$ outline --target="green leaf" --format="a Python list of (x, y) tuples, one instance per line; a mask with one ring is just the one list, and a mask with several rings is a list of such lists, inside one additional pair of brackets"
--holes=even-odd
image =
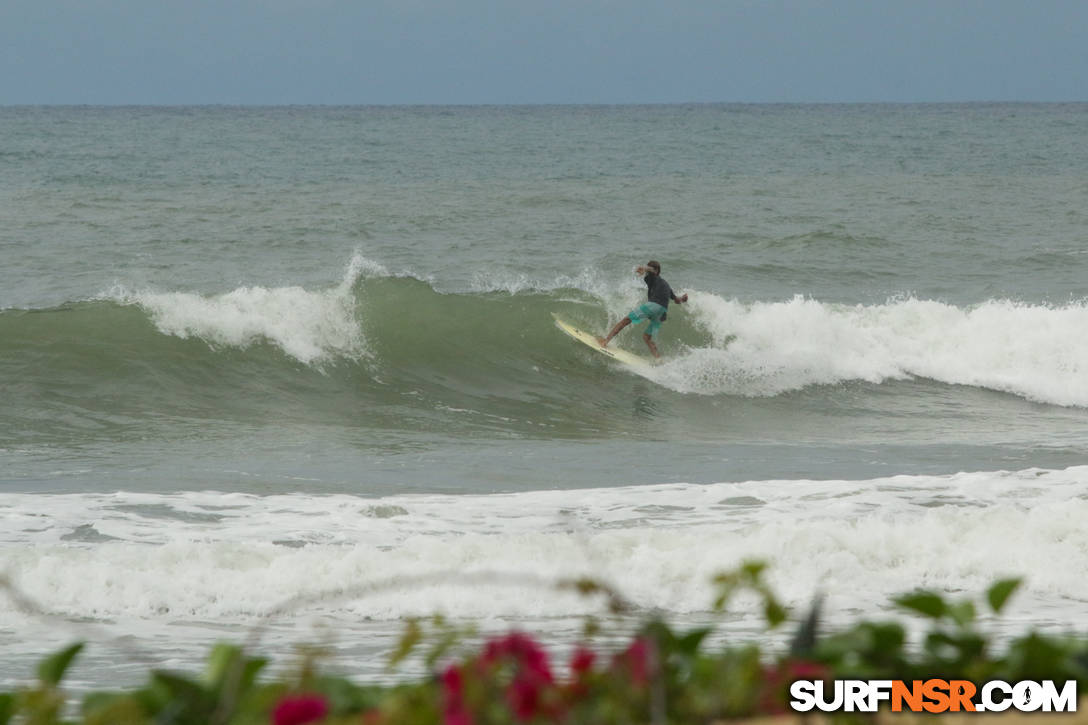
[(119, 700), (129, 698), (127, 694), (112, 692), (91, 692), (84, 696), (81, 705), (81, 712), (85, 714), (92, 713), (107, 707)]
[(767, 563), (759, 560), (747, 560), (742, 565), (740, 570), (746, 579), (751, 583), (760, 583), (763, 572), (767, 569)]
[(948, 607), (948, 613), (956, 624), (962, 627), (967, 627), (975, 621), (976, 617), (976, 609), (974, 603), (969, 600), (964, 600), (953, 604)]
[(1013, 593), (1020, 587), (1023, 579), (1017, 578), (1009, 578), (997, 582), (991, 586), (987, 592), (987, 598), (991, 608), (994, 613), (1000, 613)]
[(418, 620), (414, 618), (410, 618), (405, 625), (405, 630), (392, 654), (391, 653), (387, 667), (393, 669), (409, 656), (414, 649), (423, 639), (423, 632)]
[(689, 657), (696, 655), (701, 644), (707, 635), (711, 633), (712, 629), (710, 627), (693, 629), (675, 641), (676, 650), (680, 653)]
[(15, 714), (16, 702), (15, 695), (5, 693), (0, 695), (0, 725), (7, 725)]
[(943, 631), (932, 631), (926, 635), (923, 646), (926, 652), (933, 658), (939, 661), (945, 661), (954, 659), (958, 653), (959, 649), (957, 640), (947, 632)]
[(142, 723), (148, 721), (148, 714), (139, 699), (129, 694), (109, 692), (97, 692), (86, 695), (82, 703), (81, 709), (84, 725), (114, 725), (118, 723)]
[(163, 687), (169, 694), (171, 698), (177, 700), (206, 701), (211, 699), (211, 694), (199, 683), (182, 675), (164, 671), (153, 671), (152, 676), (153, 682), (157, 685)]
[(85, 644), (81, 642), (70, 646), (50, 656), (38, 665), (38, 678), (44, 683), (51, 686), (58, 686), (75, 656), (82, 650)]
[(184, 676), (164, 671), (154, 671), (152, 675), (153, 686), (160, 691), (160, 705), (156, 708), (158, 721), (182, 725), (186, 725), (206, 722), (216, 707), (215, 697), (198, 682)]
[(940, 619), (948, 614), (948, 606), (941, 596), (931, 591), (920, 591), (913, 593), (899, 596), (892, 600), (899, 606), (933, 619)]
[(207, 663), (204, 679), (205, 683), (212, 688), (217, 690), (221, 688), (225, 679), (230, 673), (242, 654), (241, 648), (235, 645), (224, 643), (217, 643), (213, 647)]
[(899, 652), (903, 647), (906, 641), (906, 634), (902, 625), (896, 622), (863, 622), (859, 627), (867, 634), (867, 639), (871, 648), (870, 653), (879, 656), (884, 656)]
[(783, 623), (788, 618), (788, 610), (775, 599), (771, 596), (767, 596), (764, 605), (764, 615), (767, 621), (769, 628), (774, 629)]
[(249, 692), (253, 687), (259, 674), (268, 663), (268, 658), (246, 658), (237, 681), (234, 685), (234, 692), (239, 696), (243, 695)]
[(430, 670), (454, 647), (459, 643), (462, 637), (458, 631), (450, 629), (440, 635), (425, 657), (425, 663)]
[(1058, 638), (1033, 632), (1015, 640), (1009, 645), (1007, 660), (1008, 671), (1005, 677), (1010, 680), (1036, 680), (1051, 679), (1060, 680), (1078, 678), (1083, 671), (1075, 662), (1071, 656), (1071, 644), (1063, 642)]
[(745, 560), (736, 571), (718, 573), (712, 580), (719, 590), (713, 605), (715, 611), (723, 611), (736, 593), (747, 590), (759, 595), (763, 601), (764, 613), (771, 629), (784, 622), (788, 614), (787, 610), (779, 604), (770, 588), (763, 580), (763, 576), (768, 566), (766, 562), (758, 560)]
[(383, 695), (388, 693), (382, 686), (359, 686), (342, 677), (321, 677), (314, 682), (315, 691), (324, 694), (329, 703), (331, 710), (336, 713), (356, 713), (373, 708), (378, 708), (381, 704)]

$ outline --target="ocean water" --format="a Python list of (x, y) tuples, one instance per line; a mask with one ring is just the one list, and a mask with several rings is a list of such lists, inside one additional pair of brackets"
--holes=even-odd
[[(1087, 629), (1088, 510), (1088, 104), (553, 107), (0, 108), (0, 569), (23, 598), (0, 597), (0, 684), (28, 678), (40, 653), (78, 637), (94, 643), (73, 675), (78, 687), (129, 684), (148, 665), (194, 669), (213, 640), (250, 638), (275, 656), (314, 640), (329, 644), (336, 665), (364, 677), (389, 678), (382, 660), (406, 617), (439, 613), (486, 630), (526, 626), (569, 644), (601, 603), (556, 589), (556, 579), (587, 574), (612, 583), (643, 613), (659, 610), (682, 622), (711, 620), (712, 575), (754, 557), (771, 562), (770, 581), (795, 612), (824, 591), (829, 624), (888, 613), (888, 597), (921, 585), (965, 597), (1003, 576), (1024, 575), (1025, 587), (993, 632)], [(573, 342), (554, 327), (553, 314), (602, 333), (646, 294), (632, 268), (653, 257), (689, 305), (671, 307), (659, 341), (665, 362), (639, 376)], [(757, 613), (743, 607), (715, 620), (742, 637), (759, 630)], [(626, 329), (613, 344), (641, 353), (641, 334)]]

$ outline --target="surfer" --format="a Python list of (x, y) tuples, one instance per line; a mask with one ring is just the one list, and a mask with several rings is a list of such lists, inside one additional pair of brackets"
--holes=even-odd
[(605, 338), (597, 338), (602, 348), (607, 346), (611, 339), (629, 324), (648, 320), (651, 322), (642, 336), (655, 358), (661, 358), (655, 343), (657, 334), (662, 322), (666, 321), (667, 311), (670, 300), (680, 304), (687, 302), (688, 295), (677, 296), (666, 281), (660, 275), (661, 267), (659, 262), (651, 260), (644, 266), (638, 266), (635, 271), (647, 285), (647, 302), (640, 305), (614, 326)]

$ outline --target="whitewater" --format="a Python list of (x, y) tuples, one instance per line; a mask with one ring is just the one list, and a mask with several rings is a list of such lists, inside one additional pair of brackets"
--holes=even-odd
[[(286, 646), (291, 641), (327, 641), (374, 676), (385, 679), (380, 654), (395, 638), (405, 617), (440, 614), (454, 621), (476, 621), (491, 632), (518, 622), (541, 622), (562, 632), (577, 631), (580, 617), (610, 618), (601, 599), (577, 596), (559, 585), (574, 577), (590, 577), (618, 591), (642, 614), (656, 611), (716, 622), (725, 634), (759, 630), (758, 614), (742, 608), (730, 615), (712, 615), (713, 576), (752, 559), (772, 563), (770, 583), (798, 617), (818, 594), (825, 596), (825, 626), (844, 624), (859, 613), (890, 613), (890, 598), (912, 584), (976, 598), (999, 577), (1024, 576), (1026, 589), (1000, 621), (985, 622), (998, 636), (1013, 636), (1025, 625), (1063, 632), (1072, 606), (1088, 597), (1082, 578), (1068, 575), (1088, 565), (1088, 537), (1080, 523), (1088, 512), (1088, 467), (1058, 471), (1033, 470), (936, 476), (902, 476), (864, 481), (762, 481), (694, 486), (689, 484), (462, 496), (413, 495), (382, 497), (226, 494), (222, 493), (18, 495), (6, 497), (5, 517), (12, 526), (3, 541), (14, 585), (33, 602), (48, 603), (49, 615), (75, 624), (42, 623), (40, 614), (4, 609), (2, 626), (33, 635), (33, 645), (6, 643), (4, 653), (23, 664), (77, 634), (98, 639), (105, 645), (90, 662), (106, 661), (118, 648), (127, 653), (132, 632), (152, 630), (151, 643), (178, 628), (220, 631), (225, 627)], [(187, 638), (170, 647), (199, 658), (199, 646)], [(163, 659), (136, 649), (136, 661)], [(629, 624), (622, 619), (609, 625), (618, 632)], [(92, 673), (85, 683), (102, 684)]]

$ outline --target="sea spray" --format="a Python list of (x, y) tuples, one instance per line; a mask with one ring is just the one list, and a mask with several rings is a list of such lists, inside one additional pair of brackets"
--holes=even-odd
[(213, 346), (245, 348), (258, 342), (270, 342), (298, 361), (308, 365), (323, 363), (341, 357), (357, 359), (365, 355), (367, 348), (361, 325), (355, 314), (354, 289), (365, 272), (380, 272), (381, 268), (356, 255), (351, 261), (341, 283), (331, 290), (311, 291), (295, 286), (273, 288), (243, 287), (217, 295), (205, 295), (189, 292), (129, 292), (120, 288), (110, 293), (118, 301), (136, 304), (145, 309), (160, 332), (181, 338), (197, 337)]

